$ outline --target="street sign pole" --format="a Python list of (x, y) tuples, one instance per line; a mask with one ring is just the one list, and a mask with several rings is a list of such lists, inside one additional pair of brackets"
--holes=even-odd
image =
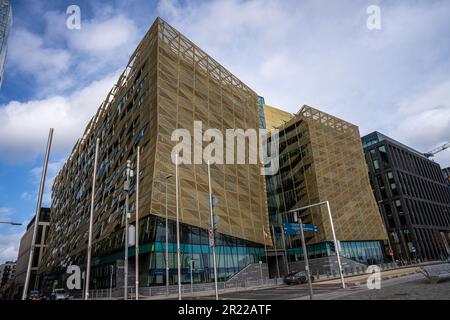
[(285, 237), (284, 230), (282, 230), (281, 235), (282, 235), (282, 239), (284, 252), (285, 261), (287, 273), (288, 274), (290, 273), (289, 269), (289, 265), (288, 261), (286, 245), (286, 241)]
[(303, 227), (302, 219), (298, 217), (298, 213), (296, 213), (295, 216), (295, 220), (299, 221), (301, 237), (302, 246), (303, 250), (303, 254), (305, 263), (305, 267), (306, 275), (308, 279), (309, 290), (310, 296), (310, 300), (313, 300), (313, 291), (311, 278), (309, 266), (309, 262), (306, 244)]
[(329, 201), (325, 201), (321, 202), (298, 208), (293, 209), (283, 213), (296, 213), (302, 210), (305, 210), (314, 207), (324, 205), (326, 205), (328, 213), (331, 226), (332, 233), (336, 251), (338, 264), (339, 266), (339, 270), (342, 284), (342, 288), (346, 289), (345, 283), (339, 252), (338, 244), (334, 228), (334, 225), (331, 212)]
[(280, 279), (280, 272), (278, 260), (278, 256), (276, 242), (274, 227), (272, 224), (273, 243), (274, 244), (275, 256), (277, 270), (276, 285), (278, 282), (279, 277)]

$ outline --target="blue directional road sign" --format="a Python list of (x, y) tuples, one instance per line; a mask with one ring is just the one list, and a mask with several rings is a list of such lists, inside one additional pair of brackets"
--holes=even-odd
[[(283, 225), (284, 229), (285, 235), (300, 235), (300, 224), (296, 223), (287, 223)], [(303, 228), (304, 232), (318, 232), (318, 230), (319, 230), (317, 226), (313, 224), (303, 224)]]

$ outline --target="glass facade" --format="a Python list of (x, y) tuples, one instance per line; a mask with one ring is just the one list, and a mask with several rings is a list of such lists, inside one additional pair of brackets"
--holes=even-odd
[(6, 57), (7, 49), (7, 43), (8, 37), (12, 22), (12, 12), (11, 5), (9, 0), (0, 0), (0, 88), (3, 81), (4, 65)]
[[(166, 271), (166, 258), (165, 219), (155, 216), (148, 216), (140, 222), (140, 283), (145, 286), (165, 285)], [(193, 276), (195, 282), (209, 282), (214, 281), (212, 248), (209, 246), (208, 231), (192, 225), (180, 224), (180, 240), (181, 260), (182, 282), (190, 283), (190, 262), (194, 260)], [(222, 234), (216, 232), (216, 256), (218, 276), (218, 281), (225, 281), (251, 263), (256, 263), (264, 257), (264, 247), (258, 244)], [(124, 241), (123, 230), (118, 230), (111, 238), (117, 240), (112, 242), (108, 239), (97, 244), (94, 249), (94, 256), (100, 256), (94, 271), (96, 281), (93, 285), (100, 288), (109, 286), (109, 266), (117, 260), (123, 259)], [(168, 226), (169, 232), (168, 244), (169, 283), (177, 284), (176, 225), (175, 221), (169, 220)], [(134, 257), (135, 253), (134, 248), (130, 248), (129, 256)], [(134, 258), (130, 258), (130, 263), (134, 263)]]
[[(285, 223), (294, 223), (294, 217), (290, 210), (325, 201), (329, 201), (333, 215), (337, 238), (341, 241), (342, 256), (362, 263), (378, 263), (384, 261), (384, 241), (386, 236), (376, 203), (373, 198), (362, 151), (359, 134), (357, 127), (313, 108), (305, 105), (296, 116), (279, 128), (279, 171), (277, 175), (266, 177), (269, 216), (270, 222), (275, 228), (275, 239), (277, 248), (287, 249), (288, 260), (291, 262), (303, 259), (302, 246), (299, 236), (281, 236), (281, 226)], [(319, 258), (335, 255), (331, 244), (332, 237), (330, 223), (325, 209), (321, 207), (313, 207), (302, 212), (303, 223), (318, 225), (319, 232), (305, 234), (309, 258)], [(381, 179), (378, 184), (385, 185)], [(377, 165), (381, 164), (374, 158)], [(343, 181), (352, 181), (344, 184)]]
[[(341, 248), (340, 255), (349, 259), (366, 264), (379, 263), (384, 260), (383, 250), (381, 241), (344, 241), (340, 243)], [(332, 242), (326, 242), (322, 243), (307, 245), (308, 258), (311, 259), (331, 256), (335, 255), (334, 246)], [(288, 259), (290, 261), (294, 261), (303, 260), (303, 251), (301, 247), (287, 249)]]

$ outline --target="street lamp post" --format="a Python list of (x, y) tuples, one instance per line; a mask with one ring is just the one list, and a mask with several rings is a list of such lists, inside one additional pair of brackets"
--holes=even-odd
[(209, 185), (210, 207), (210, 227), (212, 239), (212, 243), (213, 261), (214, 272), (215, 290), (215, 297), (217, 301), (218, 299), (218, 293), (217, 266), (216, 259), (215, 240), (214, 219), (214, 212), (213, 214), (214, 209), (213, 209), (216, 203), (214, 203), (218, 200), (212, 194), (211, 178), (210, 169), (210, 162), (209, 159), (207, 163), (208, 167), (208, 181)]
[(38, 199), (36, 209), (35, 217), (35, 221), (33, 229), (32, 238), (26, 273), (24, 286), (22, 294), (22, 300), (25, 300), (27, 297), (28, 290), (31, 274), (32, 262), (34, 255), (35, 246), (38, 228), (38, 226), (40, 219), (40, 213), (45, 184), (45, 181), (48, 164), (54, 129), (50, 127), (49, 133), (43, 167), (40, 183), (39, 190)]
[(168, 242), (168, 234), (169, 236), (168, 229), (168, 194), (167, 189), (168, 185), (168, 181), (172, 176), (173, 175), (169, 175), (165, 177), (165, 192), (166, 190), (165, 199), (166, 204), (165, 215), (165, 258), (166, 278), (166, 296), (170, 295), (169, 294), (169, 263)]
[(85, 282), (86, 280), (84, 300), (89, 300), (90, 275), (91, 263), (92, 241), (93, 222), (94, 208), (95, 195), (96, 181), (97, 165), (100, 140), (101, 139), (97, 138), (96, 143), (94, 162), (93, 173), (92, 187), (91, 196), (90, 213), (89, 224), (88, 243), (87, 262), (86, 275)]
[(129, 236), (129, 227), (128, 222), (130, 214), (129, 209), (129, 204), (130, 182), (130, 176), (132, 175), (131, 168), (131, 161), (127, 159), (126, 172), (126, 179), (124, 185), (124, 191), (126, 192), (125, 207), (125, 241), (124, 264), (124, 300), (128, 300), (128, 256)]
[(140, 176), (140, 148), (138, 145), (137, 149), (136, 170), (136, 188), (135, 211), (135, 217), (136, 215), (135, 224), (135, 299), (139, 301), (139, 253), (140, 249), (139, 244), (139, 198), (140, 192), (139, 194)]
[(178, 171), (178, 155), (175, 156), (176, 164), (176, 171), (175, 169), (176, 177), (176, 183), (175, 181), (176, 187), (176, 232), (177, 248), (178, 280), (178, 300), (182, 300), (181, 273), (181, 262), (180, 241), (180, 236), (179, 215), (179, 203), (178, 196), (179, 198)]

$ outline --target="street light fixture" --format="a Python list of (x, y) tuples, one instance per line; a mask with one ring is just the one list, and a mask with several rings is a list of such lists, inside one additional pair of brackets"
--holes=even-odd
[(4, 221), (0, 221), (0, 224), (9, 224), (15, 226), (21, 226), (22, 224), (23, 223), (10, 222)]

